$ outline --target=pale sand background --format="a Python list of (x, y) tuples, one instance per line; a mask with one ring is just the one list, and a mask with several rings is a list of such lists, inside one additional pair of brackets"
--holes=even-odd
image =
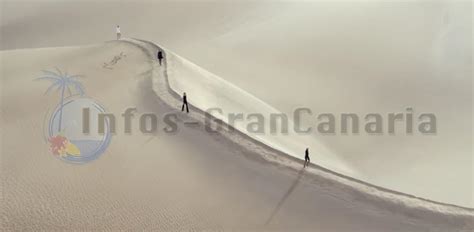
[[(176, 3), (154, 2), (93, 2), (1, 1), (1, 49), (44, 47), (95, 43), (115, 38), (114, 24), (121, 24), (124, 35), (157, 41), (181, 55), (214, 72), (285, 112), (290, 112), (296, 106), (308, 106), (316, 112), (361, 111), (402, 111), (408, 103), (418, 111), (431, 111), (440, 116), (438, 136), (421, 137), (391, 136), (332, 136), (319, 138), (376, 184), (435, 200), (469, 206), (473, 205), (472, 136), (471, 3), (465, 1), (454, 4), (443, 2), (367, 3), (331, 3), (295, 4), (188, 2)], [(71, 166), (60, 162), (50, 155), (45, 144), (39, 141), (45, 109), (57, 103), (55, 95), (39, 97), (47, 87), (31, 81), (43, 69), (61, 65), (70, 71), (109, 79), (85, 83), (89, 93), (110, 103), (110, 107), (121, 113), (126, 104), (146, 104), (133, 91), (125, 96), (123, 89), (137, 87), (138, 83), (126, 79), (148, 70), (139, 54), (127, 60), (127, 67), (105, 75), (99, 66), (116, 54), (118, 50), (97, 47), (86, 49), (64, 49), (2, 52), (1, 90), (2, 94), (2, 143), (3, 213), (2, 222), (8, 222), (8, 227), (39, 229), (64, 228), (152, 228), (165, 229), (198, 227), (259, 228), (295, 181), (296, 175), (242, 157), (211, 139), (196, 135), (196, 131), (169, 137), (160, 134), (150, 148), (142, 148), (139, 142), (147, 142), (151, 137), (139, 135), (135, 137), (118, 136), (108, 153), (95, 162), (85, 166)], [(405, 224), (398, 216), (359, 212), (340, 200), (316, 190), (318, 185), (306, 184), (302, 181), (277, 213), (273, 228), (318, 228), (329, 231), (423, 231), (430, 226)], [(438, 220), (440, 231), (454, 230), (447, 221)], [(214, 144), (217, 150), (198, 151), (201, 144)], [(169, 148), (169, 156), (155, 156), (155, 151)], [(174, 175), (181, 166), (191, 171)], [(204, 191), (197, 199), (189, 196), (196, 191)], [(109, 85), (111, 77), (122, 81)], [(179, 147), (183, 142), (197, 145)], [(288, 85), (289, 80), (299, 86)], [(168, 189), (159, 188), (164, 183)]]
[[(413, 106), (415, 113), (432, 112), (438, 116), (438, 134), (434, 136), (406, 135), (402, 133), (395, 135), (374, 136), (360, 135), (315, 136), (359, 173), (362, 179), (381, 186), (435, 200), (473, 207), (472, 98), (471, 14), (472, 6), (470, 1), (334, 2), (294, 2), (290, 3), (225, 1), (221, 2), (193, 1), (170, 2), (154, 1), (56, 1), (2, 1), (1, 36), (0, 49), (6, 49), (88, 44), (115, 38), (114, 26), (120, 23), (124, 36), (142, 38), (158, 42), (173, 51), (233, 83), (280, 110), (289, 113), (296, 107), (304, 106), (312, 109), (314, 113), (329, 112), (354, 112), (363, 115), (370, 112), (404, 112), (406, 107)], [(315, 117), (307, 117), (307, 125), (315, 125), (317, 121)]]
[[(42, 138), (44, 116), (59, 102), (56, 94), (42, 95), (50, 83), (32, 80), (41, 74), (40, 70), (58, 66), (72, 74), (82, 74), (87, 95), (104, 104), (108, 111), (119, 115), (128, 106), (138, 106), (138, 115), (144, 112), (153, 112), (159, 115), (172, 111), (158, 100), (152, 91), (149, 77), (151, 65), (141, 50), (124, 42), (110, 42), (105, 44), (76, 48), (55, 48), (9, 51), (1, 52), (2, 72), (2, 166), (1, 170), (2, 188), (1, 226), (6, 230), (165, 230), (225, 230), (339, 231), (459, 231), (472, 229), (469, 220), (434, 214), (405, 211), (403, 207), (390, 208), (382, 202), (361, 196), (348, 194), (348, 190), (336, 191), (332, 183), (262, 161), (257, 154), (248, 154), (217, 136), (212, 136), (198, 129), (183, 128), (175, 135), (167, 135), (162, 132), (152, 135), (137, 133), (131, 135), (117, 133), (107, 151), (98, 159), (86, 165), (71, 165), (58, 160), (49, 152), (48, 145)], [(103, 69), (102, 64), (123, 51), (127, 57), (119, 61), (113, 70)], [(136, 122), (132, 131), (138, 131)], [(118, 132), (124, 128), (118, 124)]]

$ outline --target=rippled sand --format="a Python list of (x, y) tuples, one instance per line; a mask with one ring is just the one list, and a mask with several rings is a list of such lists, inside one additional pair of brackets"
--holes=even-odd
[[(150, 62), (143, 52), (130, 44), (121, 42), (110, 42), (91, 46), (5, 51), (0, 53), (2, 62), (1, 167), (2, 192), (1, 223), (3, 230), (158, 230), (166, 231), (181, 230), (211, 230), (350, 231), (453, 231), (472, 228), (465, 220), (435, 215), (422, 216), (385, 207), (371, 200), (339, 190), (337, 186), (320, 178), (308, 175), (304, 172), (269, 163), (216, 135), (209, 135), (200, 129), (183, 127), (173, 136), (160, 131), (152, 135), (142, 134), (134, 122), (132, 134), (116, 133), (106, 153), (97, 160), (84, 165), (72, 165), (57, 159), (50, 153), (48, 145), (42, 138), (45, 115), (55, 107), (59, 98), (57, 94), (43, 95), (49, 83), (33, 81), (44, 69), (61, 68), (72, 74), (81, 74), (87, 95), (102, 103), (109, 112), (119, 115), (128, 107), (137, 107), (137, 114), (152, 112), (158, 115), (175, 111), (158, 100), (151, 89)], [(103, 64), (121, 52), (127, 55), (122, 61), (117, 63), (112, 70), (103, 68)], [(118, 123), (116, 131), (123, 132), (123, 126)], [(178, 121), (186, 120), (186, 115), (180, 115)]]

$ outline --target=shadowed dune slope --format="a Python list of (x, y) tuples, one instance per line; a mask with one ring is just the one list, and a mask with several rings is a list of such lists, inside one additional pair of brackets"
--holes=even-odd
[[(166, 72), (150, 57), (149, 51), (157, 48), (150, 44), (137, 45), (138, 41), (110, 42), (90, 46), (6, 51), (0, 52), (2, 65), (1, 158), (2, 200), (1, 205), (1, 227), (7, 230), (62, 230), (66, 229), (87, 230), (134, 230), (241, 229), (302, 230), (347, 231), (456, 231), (472, 229), (472, 211), (465, 209), (440, 205), (437, 212), (430, 207), (413, 207), (402, 202), (379, 198), (353, 187), (350, 180), (340, 179), (314, 166), (308, 171), (300, 171), (299, 163), (289, 157), (283, 156), (276, 160), (264, 153), (250, 151), (224, 135), (206, 133), (200, 128), (180, 127), (178, 134), (163, 133), (164, 124), (160, 124), (160, 130), (153, 134), (142, 134), (135, 117), (131, 134), (123, 134), (123, 124), (118, 121), (117, 130), (108, 149), (99, 159), (85, 165), (73, 165), (60, 161), (51, 154), (43, 136), (45, 116), (58, 104), (58, 93), (43, 95), (49, 83), (33, 81), (44, 70), (58, 68), (72, 74), (83, 74), (81, 80), (88, 96), (103, 104), (107, 111), (119, 117), (127, 107), (137, 107), (136, 116), (145, 113), (153, 113), (161, 117), (168, 112), (176, 112), (178, 124), (195, 116), (180, 114), (170, 100), (172, 95), (161, 97), (157, 79)], [(121, 53), (126, 55), (109, 70), (102, 65)], [(366, 191), (379, 192), (375, 187), (367, 187)]]

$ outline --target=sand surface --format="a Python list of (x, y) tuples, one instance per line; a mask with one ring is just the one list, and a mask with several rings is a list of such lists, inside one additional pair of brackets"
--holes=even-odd
[[(0, 1), (0, 95), (1, 117), (0, 124), (1, 228), (5, 230), (188, 230), (375, 231), (473, 231), (473, 183), (472, 122), (472, 5), (471, 1), (339, 2), (265, 2), (253, 1), (179, 2), (157, 1), (142, 2), (122, 1)], [(306, 143), (288, 145), (288, 140), (275, 146), (296, 157), (300, 156), (300, 147), (310, 143), (314, 163), (383, 188), (376, 187), (331, 174), (315, 166), (303, 172), (299, 163), (284, 156), (275, 156), (264, 150), (250, 151), (218, 134), (210, 135), (197, 128), (181, 127), (179, 133), (170, 135), (160, 131), (154, 134), (142, 134), (134, 120), (132, 134), (123, 134), (123, 121), (119, 120), (110, 148), (99, 159), (85, 165), (73, 165), (62, 162), (52, 155), (44, 138), (45, 122), (58, 103), (58, 93), (44, 94), (50, 83), (32, 80), (42, 74), (41, 70), (59, 68), (73, 74), (82, 74), (87, 96), (101, 102), (107, 110), (119, 116), (127, 107), (138, 107), (137, 115), (150, 112), (160, 115), (176, 111), (177, 104), (172, 105), (159, 99), (152, 89), (157, 64), (152, 62), (144, 51), (127, 42), (101, 42), (115, 39), (115, 24), (121, 24), (124, 37), (142, 38), (164, 46), (184, 58), (183, 67), (192, 62), (207, 72), (211, 72), (274, 110), (291, 114), (296, 107), (310, 107), (315, 114), (325, 112), (353, 112), (362, 115), (371, 112), (404, 112), (406, 107), (413, 107), (416, 112), (434, 112), (438, 117), (438, 134), (430, 136), (400, 133), (393, 135), (310, 135)], [(102, 66), (121, 53), (127, 54), (110, 69)], [(199, 91), (175, 82), (175, 91)], [(312, 126), (318, 120), (310, 116), (304, 123)], [(180, 114), (178, 121), (182, 123), (190, 118)], [(208, 98), (226, 92), (212, 91)], [(258, 105), (247, 105), (247, 110)], [(430, 200), (421, 200), (410, 195)]]
[[(93, 2), (71, 1), (21, 1), (2, 1), (1, 36), (0, 49), (65, 46), (94, 43), (115, 38), (115, 24), (121, 24), (123, 36), (142, 38), (157, 42), (189, 60), (229, 81), (280, 111), (291, 114), (296, 107), (308, 107), (315, 113), (329, 112), (333, 113), (352, 112), (362, 115), (369, 113), (405, 112), (406, 107), (413, 107), (415, 113), (432, 112), (438, 116), (438, 133), (434, 136), (424, 136), (417, 133), (408, 136), (403, 132), (392, 135), (373, 136), (362, 133), (355, 135), (328, 135), (313, 134), (312, 139), (323, 145), (310, 148), (323, 160), (339, 160), (362, 179), (381, 186), (433, 200), (465, 206), (473, 207), (472, 104), (472, 38), (471, 1), (331, 2), (293, 2), (279, 3), (250, 1), (246, 2), (225, 1), (213, 2), (165, 2), (161, 1), (143, 2), (117, 1)], [(317, 121), (315, 116), (306, 118), (306, 125), (314, 125)]]
[[(99, 230), (103, 229), (118, 230), (189, 230), (212, 229), (260, 230), (385, 231), (468, 231), (472, 228), (470, 217), (447, 216), (434, 213), (423, 214), (386, 207), (385, 203), (340, 191), (334, 184), (300, 171), (269, 163), (254, 154), (243, 151), (240, 147), (227, 142), (217, 135), (210, 135), (199, 129), (183, 127), (178, 133), (171, 135), (160, 132), (150, 135), (142, 134), (134, 123), (132, 134), (117, 133), (113, 138), (110, 147), (99, 159), (85, 165), (74, 165), (63, 162), (54, 157), (42, 137), (45, 116), (58, 102), (57, 94), (43, 95), (49, 83), (34, 81), (44, 69), (61, 68), (72, 74), (82, 74), (87, 96), (91, 97), (102, 103), (108, 111), (118, 115), (131, 106), (138, 107), (138, 113), (152, 112), (158, 115), (177, 110), (159, 101), (152, 89), (151, 75), (154, 65), (142, 50), (125, 42), (109, 42), (90, 46), (7, 51), (1, 52), (2, 70), (2, 133), (1, 162), (2, 193), (2, 228), (9, 230)], [(127, 55), (111, 69), (103, 68), (103, 64), (121, 52)], [(178, 120), (186, 120), (187, 116), (181, 115)], [(118, 124), (118, 132), (124, 129)]]

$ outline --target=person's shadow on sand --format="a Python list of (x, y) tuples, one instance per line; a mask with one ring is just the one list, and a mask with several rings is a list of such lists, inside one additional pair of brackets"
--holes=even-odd
[(297, 176), (296, 180), (295, 180), (279, 202), (275, 208), (272, 212), (270, 216), (267, 220), (265, 224), (265, 225), (269, 225), (273, 218), (278, 212), (284, 203), (295, 189), (300, 181), (301, 177), (302, 177), (305, 170), (303, 167), (298, 173)]

